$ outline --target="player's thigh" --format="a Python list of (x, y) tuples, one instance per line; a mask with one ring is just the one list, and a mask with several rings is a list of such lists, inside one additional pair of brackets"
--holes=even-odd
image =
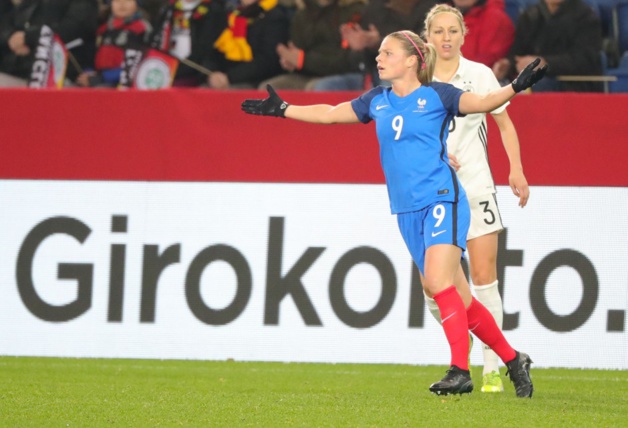
[(489, 194), (473, 198), (469, 200), (471, 216), (471, 221), (467, 241), (472, 282), (477, 285), (483, 285), (493, 283), (497, 278), (496, 267), (496, 263), (498, 243), (498, 235), (503, 229), (503, 225), (495, 194)]
[(460, 261), (466, 246), (466, 236), (468, 232), (470, 213), (467, 199), (463, 198), (456, 202), (439, 202), (428, 206), (423, 226), (426, 251), (425, 258), (424, 274), (429, 291), (434, 294), (455, 283), (456, 274), (460, 267)]
[[(449, 267), (445, 268), (447, 272), (432, 279), (430, 275), (426, 273), (425, 261), (426, 255), (430, 247), (444, 245), (453, 247), (453, 251), (459, 257), (455, 261), (458, 265), (463, 252), (466, 248), (466, 238), (468, 231), (470, 216), (467, 198), (463, 198), (457, 202), (439, 202), (432, 204), (421, 210), (397, 214), (397, 220), (400, 231), (406, 245), (421, 274), (426, 278), (427, 284), (435, 284), (441, 284), (445, 277), (449, 285), (453, 284), (455, 268)], [(439, 267), (432, 270), (434, 274), (442, 269)], [(440, 250), (433, 252), (440, 254)], [(438, 289), (441, 285), (435, 285)]]
[(400, 232), (408, 250), (421, 275), (423, 275), (424, 271), (425, 245), (423, 224), (427, 210), (416, 211), (397, 214), (397, 221)]
[(456, 276), (460, 267), (460, 262), (462, 251), (460, 247), (449, 244), (437, 244), (428, 247), (425, 254), (424, 273), (425, 281), (424, 286), (432, 296), (436, 294), (450, 286), (455, 284)]
[(432, 204), (425, 209), (426, 213), (423, 227), (424, 231), (425, 247), (428, 248), (433, 245), (442, 244), (448, 244), (460, 247), (463, 252), (466, 250), (466, 244), (470, 220), (470, 212), (468, 202), (466, 198), (462, 198), (457, 202), (440, 202)]
[(497, 271), (498, 235), (499, 232), (493, 232), (467, 241), (467, 252), (469, 260), (469, 268), (472, 281), (475, 285), (484, 285), (493, 283), (497, 278)]

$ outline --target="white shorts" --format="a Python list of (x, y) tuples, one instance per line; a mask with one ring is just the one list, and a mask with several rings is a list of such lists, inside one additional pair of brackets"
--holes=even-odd
[(478, 197), (469, 200), (469, 204), (471, 213), (471, 219), (469, 231), (467, 237), (467, 241), (485, 235), (503, 230), (503, 226), (500, 213), (497, 204), (495, 194), (489, 194)]

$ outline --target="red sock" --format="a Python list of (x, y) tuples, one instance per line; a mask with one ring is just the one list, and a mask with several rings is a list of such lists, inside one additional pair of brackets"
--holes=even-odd
[(467, 310), (468, 326), (469, 330), (479, 338), (483, 343), (491, 348), (502, 360), (505, 363), (510, 361), (516, 357), (516, 351), (510, 345), (505, 338), (502, 332), (497, 325), (492, 315), (480, 302), (473, 298), (471, 303)]
[(469, 341), (467, 314), (462, 299), (453, 285), (434, 295), (433, 297), (439, 308), (444, 331), (451, 350), (451, 365), (455, 365), (462, 370), (469, 370), (468, 363)]

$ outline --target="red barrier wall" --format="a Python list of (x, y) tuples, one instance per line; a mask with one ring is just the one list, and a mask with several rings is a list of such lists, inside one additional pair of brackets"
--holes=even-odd
[[(287, 120), (250, 116), (240, 112), (240, 103), (244, 98), (263, 97), (263, 93), (255, 91), (226, 92), (202, 90), (128, 91), (88, 90), (38, 91), (22, 89), (0, 91), (0, 178), (179, 181), (220, 181), (378, 183), (383, 182), (373, 125), (313, 125)], [(535, 94), (517, 96), (508, 110), (519, 132), (526, 175), (531, 185), (628, 186), (628, 131), (628, 95), (576, 94)], [(489, 154), (497, 184), (507, 184), (508, 165), (495, 124), (489, 119)], [(312, 93), (283, 91), (284, 98), (294, 104), (319, 103), (336, 103), (354, 98), (357, 93)]]

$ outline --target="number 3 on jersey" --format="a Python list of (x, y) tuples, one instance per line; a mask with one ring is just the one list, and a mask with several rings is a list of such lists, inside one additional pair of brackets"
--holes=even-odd
[(489, 201), (481, 201), (483, 202), (479, 202), (479, 205), (483, 206), (483, 212), (489, 215), (489, 217), (484, 217), (484, 222), (489, 225), (494, 224), (496, 219), (495, 215), (491, 209), (489, 209)]

